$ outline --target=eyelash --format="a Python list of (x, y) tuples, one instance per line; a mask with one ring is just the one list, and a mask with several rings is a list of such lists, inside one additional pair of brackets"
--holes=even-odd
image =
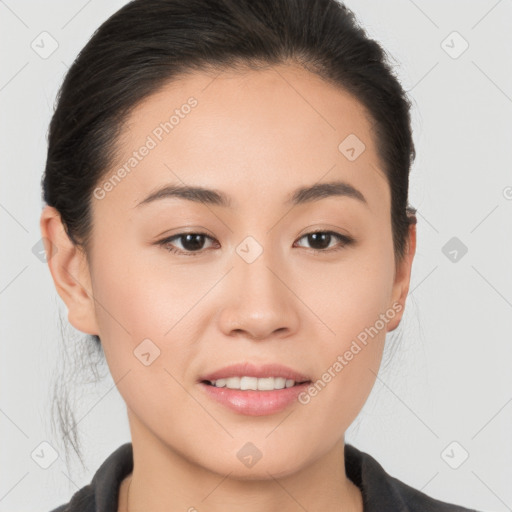
[[(181, 238), (187, 235), (201, 235), (213, 240), (213, 238), (206, 233), (202, 232), (185, 232), (163, 239), (156, 244), (163, 246), (168, 252), (186, 256), (197, 256), (202, 254), (206, 250), (190, 251), (184, 251), (168, 246), (173, 240)], [(332, 231), (312, 231), (301, 236), (298, 240), (299, 240), (312, 234), (330, 234), (337, 238), (342, 244), (330, 249), (308, 249), (315, 253), (328, 253), (340, 250), (355, 242), (354, 238)]]

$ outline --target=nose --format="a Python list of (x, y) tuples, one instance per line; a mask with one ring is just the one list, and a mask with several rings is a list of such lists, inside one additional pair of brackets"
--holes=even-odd
[(230, 273), (229, 282), (224, 291), (225, 295), (222, 301), (221, 311), (217, 317), (222, 331), (226, 336), (237, 337), (243, 337), (254, 340), (260, 340), (289, 337), (298, 330), (300, 322), (299, 309), (303, 305), (293, 291), (293, 284), (291, 275), (283, 269), (284, 265), (277, 265), (270, 260), (269, 255), (270, 251), (265, 251), (254, 261), (250, 263), (240, 259), (235, 262), (235, 266)]

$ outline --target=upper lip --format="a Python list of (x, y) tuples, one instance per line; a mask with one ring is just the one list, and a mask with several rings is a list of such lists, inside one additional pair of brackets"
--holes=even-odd
[(233, 364), (220, 369), (201, 377), (200, 381), (208, 380), (213, 381), (220, 379), (240, 376), (246, 376), (259, 378), (274, 377), (279, 377), (293, 380), (299, 382), (310, 381), (309, 377), (288, 367), (278, 364), (273, 363), (260, 365), (256, 365), (248, 362)]

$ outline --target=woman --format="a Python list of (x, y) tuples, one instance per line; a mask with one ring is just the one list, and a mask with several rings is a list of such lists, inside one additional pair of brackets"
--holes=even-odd
[(40, 227), (47, 242), (47, 260), (57, 291), (66, 304), (71, 325), (87, 334), (103, 353), (127, 409), (132, 442), (120, 446), (100, 467), (91, 483), (54, 511), (126, 512), (175, 510), (244, 511), (334, 510), (355, 511), (422, 510), (463, 511), (467, 509), (433, 499), (387, 474), (375, 459), (344, 442), (344, 434), (365, 403), (379, 370), (386, 334), (397, 328), (404, 312), (416, 244), (415, 210), (408, 205), (408, 176), (414, 154), (408, 100), (386, 61), (384, 51), (357, 25), (351, 12), (333, 0), (133, 0), (117, 12), (98, 29), (67, 73), (50, 126), (48, 157), (43, 183), (45, 206)]

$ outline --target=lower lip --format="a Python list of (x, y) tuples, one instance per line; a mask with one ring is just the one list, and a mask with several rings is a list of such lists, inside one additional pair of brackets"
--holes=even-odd
[(274, 414), (284, 410), (294, 402), (298, 400), (298, 395), (308, 387), (309, 383), (298, 384), (291, 387), (277, 390), (265, 391), (232, 389), (224, 387), (217, 387), (200, 382), (200, 385), (209, 396), (221, 404), (238, 413), (251, 416), (260, 416)]

